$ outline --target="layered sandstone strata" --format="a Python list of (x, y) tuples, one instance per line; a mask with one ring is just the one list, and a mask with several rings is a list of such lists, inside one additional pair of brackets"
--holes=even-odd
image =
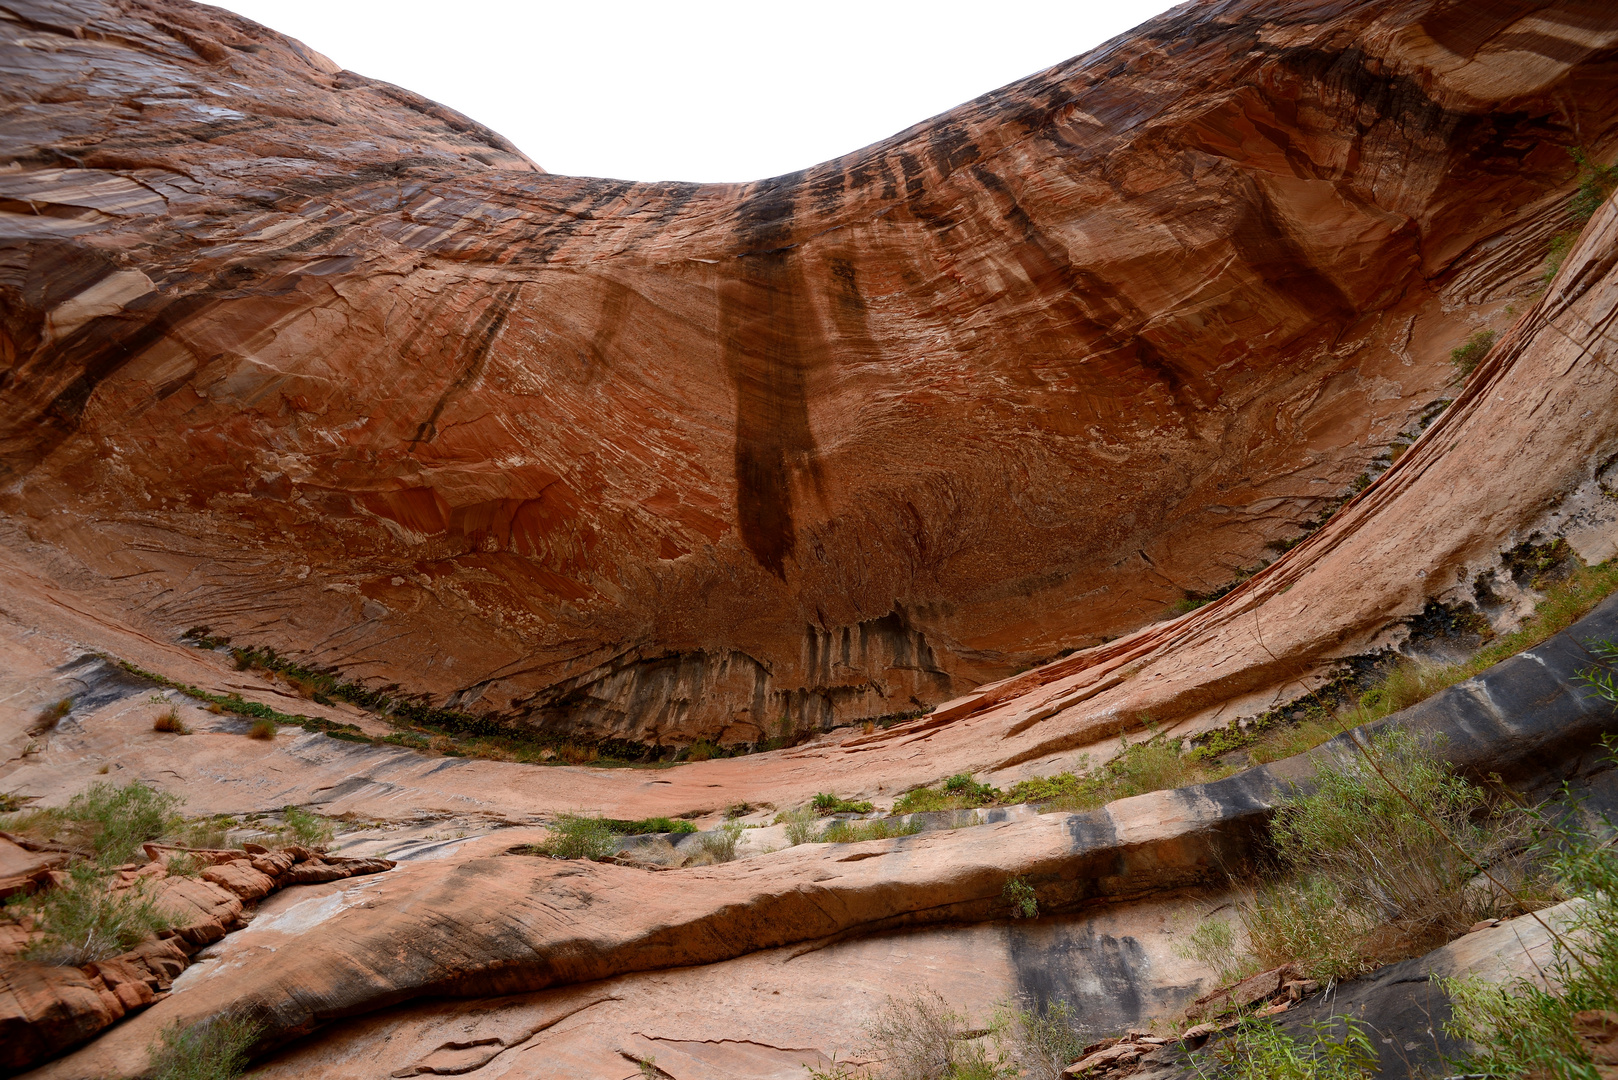
[(1562, 226), (1575, 142), (1601, 157), (1613, 143), (1618, 16), (1591, 3), (1510, 3), (1481, 10), (1426, 0), (1203, 3), (843, 159), (749, 185), (648, 184), (550, 176), (478, 124), (407, 92), (357, 76), (268, 29), (196, 4), (15, 1), (0, 7), (6, 117), (0, 125), (0, 507), (79, 590), (98, 592), (168, 635), (198, 623), (449, 704), (582, 733), (657, 742), (736, 741), (933, 704), (1034, 659), (1138, 627), (1185, 593), (1215, 589), (1325, 508), (1426, 405), (1454, 394), (1447, 350), (1532, 286), (1548, 238)]

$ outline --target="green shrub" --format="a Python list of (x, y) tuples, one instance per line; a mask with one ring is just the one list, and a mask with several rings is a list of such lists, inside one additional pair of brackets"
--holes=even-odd
[(1487, 355), (1493, 346), (1497, 336), (1496, 331), (1485, 329), (1473, 333), (1464, 344), (1452, 350), (1449, 360), (1463, 378), (1471, 373)]
[(615, 849), (614, 839), (609, 825), (600, 817), (575, 814), (561, 814), (550, 827), (552, 836), (546, 843), (537, 846), (537, 851), (555, 858), (600, 860), (612, 855)]
[(818, 819), (813, 809), (809, 807), (804, 807), (795, 810), (778, 814), (775, 820), (776, 823), (785, 825), (785, 832), (789, 845), (794, 846), (810, 842), (815, 838), (815, 827)]
[(998, 1051), (992, 1056), (986, 1039), (968, 1037), (967, 1018), (949, 1009), (941, 994), (917, 988), (907, 998), (889, 998), (885, 1007), (865, 1026), (874, 1056), (882, 1060), (885, 1075), (896, 1080), (990, 1080), (1017, 1076), (1017, 1071), (998, 1050), (1001, 1031), (991, 1028), (989, 1034)]
[(699, 740), (688, 748), (684, 756), (685, 760), (689, 762), (699, 762), (725, 756), (724, 751), (710, 740)]
[(872, 802), (847, 800), (831, 793), (818, 793), (812, 800), (813, 808), (823, 814), (850, 813), (859, 814), (870, 813), (873, 809)]
[(727, 862), (735, 859), (737, 843), (745, 827), (739, 822), (726, 822), (716, 830), (701, 837), (699, 842), (702, 849), (714, 862)]
[(1221, 985), (1229, 985), (1255, 972), (1257, 968), (1251, 957), (1238, 947), (1234, 931), (1229, 923), (1218, 919), (1209, 918), (1201, 921), (1188, 937), (1185, 945), (1177, 945), (1175, 951), (1183, 958), (1195, 960), (1215, 970)]
[(247, 732), (247, 736), (252, 739), (266, 741), (272, 740), (277, 736), (278, 726), (273, 720), (266, 718), (259, 718), (252, 723)]
[(1508, 914), (1507, 899), (1468, 884), (1486, 866), (1499, 878), (1525, 839), (1518, 815), (1490, 815), (1484, 792), (1460, 777), (1437, 756), (1435, 745), (1403, 730), (1391, 730), (1370, 739), (1362, 756), (1320, 765), (1311, 791), (1282, 800), (1270, 825), (1284, 879), (1260, 888), (1239, 910), (1255, 953), (1265, 966), (1295, 960), (1312, 978), (1339, 978), (1426, 951), (1456, 937), (1481, 918)]
[(1220, 1067), (1221, 1080), (1369, 1080), (1378, 1075), (1376, 1055), (1364, 1024), (1349, 1017), (1341, 1016), (1308, 1025), (1312, 1037), (1302, 1043), (1281, 1031), (1274, 1023), (1262, 1020), (1248, 1020), (1214, 1047), (1213, 1055)]
[(1600, 1080), (1609, 1074), (1592, 1060), (1592, 1049), (1600, 1040), (1600, 1013), (1618, 1011), (1618, 853), (1611, 838), (1614, 823), (1602, 819), (1606, 840), (1569, 823), (1536, 813), (1529, 815), (1535, 827), (1535, 849), (1548, 864), (1548, 871), (1564, 891), (1582, 900), (1553, 939), (1553, 957), (1541, 980), (1519, 979), (1505, 985), (1488, 984), (1474, 977), (1442, 982), (1452, 1004), (1453, 1018), (1446, 1026), (1451, 1035), (1472, 1043), (1476, 1050), (1459, 1064), (1464, 1072), (1503, 1077), (1531, 1076), (1545, 1080)]
[(1003, 886), (1002, 897), (1010, 907), (1013, 918), (1038, 918), (1038, 907), (1036, 893), (1033, 887), (1019, 877), (1014, 877), (1007, 880)]
[(79, 863), (70, 868), (68, 882), (48, 889), (26, 902), (45, 931), (45, 937), (27, 950), (27, 957), (47, 963), (77, 966), (124, 952), (151, 936), (176, 924), (176, 920), (158, 910), (142, 884), (115, 891), (110, 889), (107, 872), (90, 863)]
[(1027, 1070), (1026, 1075), (1033, 1080), (1061, 1080), (1062, 1069), (1081, 1056), (1089, 1040), (1075, 1028), (1075, 1018), (1068, 1003), (1059, 998), (1048, 1002), (1043, 1011), (1007, 1007), (995, 1027), (1010, 1033), (1016, 1063)]
[(290, 805), (283, 808), (284, 831), (293, 843), (310, 848), (323, 849), (334, 839), (335, 829), (332, 820)]
[(261, 1035), (261, 1026), (241, 1019), (225, 1016), (183, 1027), (176, 1023), (161, 1030), (160, 1044), (149, 1046), (149, 1077), (153, 1080), (233, 1080), (245, 1072), (248, 1062), (248, 1052)]
[(1588, 221), (1618, 186), (1618, 163), (1606, 166), (1593, 164), (1581, 148), (1574, 148), (1569, 152), (1579, 167), (1579, 188), (1569, 205), (1569, 212), (1574, 219), (1582, 222)]
[(137, 780), (121, 788), (106, 782), (98, 782), (71, 800), (62, 812), (62, 816), (88, 829), (97, 861), (106, 866), (114, 866), (130, 862), (139, 850), (142, 843), (159, 839), (180, 826), (182, 820), (175, 810), (184, 801), (178, 796), (161, 792)]

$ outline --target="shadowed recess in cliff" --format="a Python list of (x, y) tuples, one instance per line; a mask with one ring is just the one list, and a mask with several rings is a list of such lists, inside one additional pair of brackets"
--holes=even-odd
[(794, 483), (806, 473), (818, 492), (824, 485), (809, 417), (810, 379), (830, 365), (833, 351), (867, 352), (871, 347), (854, 267), (848, 259), (833, 257), (827, 267), (818, 267), (792, 240), (796, 185), (764, 192), (741, 212), (735, 233), (743, 248), (734, 276), (718, 284), (720, 352), (737, 397), (734, 454), (739, 532), (745, 546), (763, 568), (784, 581), (786, 563), (795, 555), (797, 539), (793, 501)]

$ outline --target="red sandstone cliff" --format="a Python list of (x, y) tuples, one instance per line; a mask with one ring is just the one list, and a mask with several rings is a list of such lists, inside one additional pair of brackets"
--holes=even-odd
[(196, 4), (5, 2), (0, 16), (0, 499), (14, 545), (52, 556), (60, 578), (115, 599), (167, 634), (199, 623), (459, 705), (614, 737), (680, 742), (702, 735), (729, 741), (935, 703), (1027, 660), (1139, 626), (1185, 592), (1218, 587), (1313, 517), (1431, 402), (1455, 395), (1447, 351), (1534, 284), (1548, 237), (1562, 227), (1574, 143), (1609, 156), (1618, 112), (1618, 13), (1599, 3), (1253, 3), (1203, 3), (852, 155), (802, 173), (742, 186), (648, 184), (547, 176), (497, 136), (443, 107), (347, 72), (274, 32)]

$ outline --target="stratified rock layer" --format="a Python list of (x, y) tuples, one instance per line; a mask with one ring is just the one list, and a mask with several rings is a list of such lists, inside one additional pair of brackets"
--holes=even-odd
[(1325, 506), (1452, 380), (1446, 352), (1533, 282), (1549, 236), (1563, 226), (1573, 142), (1605, 154), (1618, 102), (1618, 15), (1599, 3), (1210, 2), (1161, 18), (1097, 50), (825, 166), (749, 185), (647, 184), (549, 176), (479, 125), (407, 92), (354, 75), (282, 36), (217, 10), (183, 3), (18, 0), (0, 7), (0, 155), (0, 507), (64, 560), (56, 572), (169, 634), (198, 623), (456, 705), (591, 734), (677, 744), (702, 736), (730, 743), (938, 702), (1038, 657), (1135, 627), (1187, 592), (1216, 588)]

